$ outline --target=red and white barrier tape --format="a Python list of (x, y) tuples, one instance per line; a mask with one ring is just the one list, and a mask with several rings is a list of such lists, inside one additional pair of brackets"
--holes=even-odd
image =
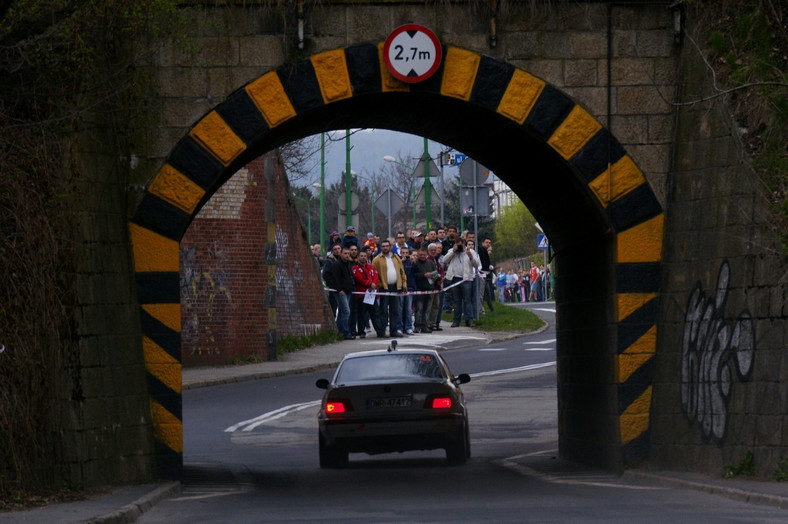
[[(418, 295), (436, 294), (438, 293), (447, 291), (465, 282), (465, 280), (462, 280), (440, 290), (420, 291), (415, 291), (401, 292), (397, 293), (377, 291), (376, 296), (395, 296)], [(352, 294), (357, 295), (365, 295), (366, 292), (357, 291), (353, 291)], [(337, 292), (337, 290), (327, 287), (323, 289), (330, 292)]]

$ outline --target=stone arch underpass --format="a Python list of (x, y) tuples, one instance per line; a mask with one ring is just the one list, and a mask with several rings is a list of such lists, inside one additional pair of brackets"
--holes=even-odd
[(664, 220), (663, 211), (639, 168), (609, 131), (576, 102), (548, 83), (507, 63), (453, 46), (444, 47), (443, 62), (435, 75), (420, 84), (404, 84), (390, 75), (382, 61), (382, 43), (359, 45), (328, 51), (267, 73), (239, 89), (206, 115), (179, 141), (149, 185), (129, 225), (133, 255), (159, 475), (177, 479), (182, 467), (179, 242), (198, 210), (230, 176), (249, 161), (282, 144), (320, 131), (362, 127), (387, 128), (422, 135), (452, 146), (485, 164), (512, 188), (542, 225), (556, 250), (558, 341), (559, 446), (562, 457), (615, 469), (645, 456), (648, 446)]

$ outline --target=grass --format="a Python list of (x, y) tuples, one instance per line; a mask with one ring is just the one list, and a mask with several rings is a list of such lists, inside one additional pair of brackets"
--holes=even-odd
[(728, 479), (736, 477), (751, 477), (755, 475), (754, 466), (754, 456), (751, 450), (744, 453), (744, 454), (741, 460), (738, 464), (730, 464), (725, 466), (724, 478)]
[(289, 336), (282, 337), (277, 340), (277, 354), (280, 355), (317, 345), (329, 344), (342, 339), (342, 337), (337, 331), (322, 331), (312, 335), (298, 336)]
[(788, 459), (782, 458), (778, 463), (774, 473), (774, 477), (776, 481), (783, 482), (788, 481)]
[[(476, 328), (485, 331), (511, 331), (530, 332), (540, 328), (545, 324), (540, 318), (527, 310), (503, 304), (496, 303), (494, 313), (485, 306), (485, 315), (476, 321)], [(287, 336), (277, 339), (277, 354), (280, 355), (317, 345), (329, 344), (341, 340), (342, 336), (337, 331), (323, 331), (312, 335), (302, 336)], [(254, 363), (259, 361), (258, 357), (250, 356), (245, 359), (237, 358), (236, 364)], [(442, 318), (447, 324), (452, 322), (452, 313), (444, 313)]]
[[(494, 312), (491, 312), (485, 304), (485, 314), (475, 321), (476, 328), (485, 331), (514, 331), (529, 332), (534, 331), (544, 326), (544, 322), (536, 315), (525, 309), (504, 304), (496, 303)], [(453, 319), (452, 314), (444, 312), (443, 317), (444, 322), (451, 323)]]

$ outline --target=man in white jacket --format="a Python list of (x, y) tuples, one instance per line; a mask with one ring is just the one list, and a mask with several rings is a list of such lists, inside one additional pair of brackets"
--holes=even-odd
[(452, 288), (453, 303), (454, 307), (452, 328), (460, 325), (461, 317), (465, 320), (465, 324), (470, 327), (474, 326), (472, 311), (474, 270), (479, 268), (478, 258), (473, 250), (466, 248), (464, 240), (460, 239), (455, 241), (454, 245), (445, 255), (443, 261), (446, 268), (446, 281)]

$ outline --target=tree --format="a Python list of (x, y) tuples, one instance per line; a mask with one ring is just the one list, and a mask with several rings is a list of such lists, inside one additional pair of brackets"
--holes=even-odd
[(499, 217), (495, 224), (495, 237), (493, 245), (493, 251), (496, 256), (496, 260), (505, 260), (515, 258), (522, 258), (533, 254), (536, 250), (535, 238), (536, 234), (536, 221), (522, 201), (518, 201), (502, 208)]
[[(404, 231), (408, 237), (408, 232), (414, 227), (413, 218), (414, 185), (419, 183), (413, 173), (416, 163), (412, 158), (402, 156), (401, 152), (397, 152), (397, 162), (389, 162), (384, 165), (380, 177), (381, 178), (388, 181), (388, 188), (392, 190), (401, 200), (402, 206), (400, 210), (391, 218), (393, 235), (398, 231)], [(417, 225), (418, 223), (418, 208), (417, 210)]]
[(292, 185), (308, 177), (314, 171), (316, 166), (320, 161), (320, 148), (319, 135), (313, 135), (301, 139), (290, 142), (279, 147), (279, 152), (282, 158), (283, 164), (289, 180)]

